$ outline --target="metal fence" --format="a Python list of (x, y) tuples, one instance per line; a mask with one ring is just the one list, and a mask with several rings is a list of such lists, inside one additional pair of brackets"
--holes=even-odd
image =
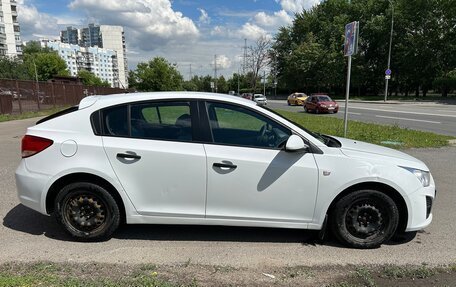
[(26, 112), (38, 111), (62, 106), (77, 105), (82, 98), (91, 95), (102, 95), (124, 93), (127, 91), (119, 88), (95, 87), (74, 83), (64, 83), (42, 82), (16, 80), (0, 79), (0, 114), (20, 114)]

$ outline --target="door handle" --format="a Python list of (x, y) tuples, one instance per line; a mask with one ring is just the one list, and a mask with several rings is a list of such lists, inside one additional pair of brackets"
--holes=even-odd
[(213, 166), (216, 167), (221, 168), (225, 168), (236, 169), (237, 167), (238, 166), (230, 163), (214, 163)]
[(119, 158), (130, 159), (141, 159), (141, 156), (138, 155), (134, 153), (117, 153), (117, 157)]

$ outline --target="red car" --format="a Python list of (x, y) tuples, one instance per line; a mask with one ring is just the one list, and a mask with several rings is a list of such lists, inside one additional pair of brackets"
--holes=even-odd
[(304, 104), (304, 111), (308, 112), (323, 113), (337, 113), (339, 109), (339, 105), (327, 95), (325, 94), (311, 94), (313, 95), (309, 96)]

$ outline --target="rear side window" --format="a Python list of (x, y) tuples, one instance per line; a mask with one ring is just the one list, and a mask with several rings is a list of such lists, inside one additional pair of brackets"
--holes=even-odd
[[(150, 103), (140, 103), (113, 107), (105, 109), (100, 112), (102, 125), (102, 135), (109, 136), (128, 137), (135, 138), (164, 140), (187, 141), (193, 141), (192, 119), (189, 102), (152, 102)], [(92, 123), (97, 123), (97, 112), (92, 115)], [(96, 124), (92, 124), (96, 134), (98, 134)]]
[(151, 103), (131, 105), (131, 137), (137, 138), (170, 140), (185, 141), (191, 141), (193, 138), (191, 116), (189, 103), (183, 102), (165, 102), (161, 103)]
[(103, 125), (104, 135), (117, 136), (129, 136), (128, 114), (127, 112), (128, 106), (124, 105), (106, 109), (103, 112)]

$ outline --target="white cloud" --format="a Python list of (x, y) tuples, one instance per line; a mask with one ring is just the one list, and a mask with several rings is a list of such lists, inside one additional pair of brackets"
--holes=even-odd
[(59, 36), (59, 19), (48, 14), (39, 12), (35, 6), (28, 4), (23, 0), (18, 2), (18, 21), (20, 25), (21, 29), (21, 36), (23, 40), (30, 40), (34, 38), (55, 38)]
[(209, 24), (211, 19), (210, 18), (208, 15), (208, 13), (203, 9), (199, 8), (198, 10), (199, 10), (201, 14), (199, 18), (199, 23), (202, 24)]
[(241, 28), (238, 32), (238, 33), (242, 38), (246, 38), (251, 40), (255, 40), (263, 36), (266, 37), (272, 37), (264, 29), (255, 24), (250, 24), (252, 23), (246, 22)]
[[(229, 58), (225, 55), (217, 55), (216, 57), (217, 69), (226, 69), (231, 67), (231, 62)], [(214, 61), (212, 61), (212, 65), (214, 65)]]
[(89, 19), (96, 19), (98, 23), (109, 25), (119, 25), (124, 27), (127, 41), (127, 45), (131, 45), (144, 51), (152, 50), (170, 43), (190, 43), (196, 40), (200, 36), (200, 32), (192, 20), (183, 16), (183, 14), (172, 9), (170, 0), (156, 0), (152, 1), (144, 0), (126, 0), (122, 1), (114, 0), (73, 0), (69, 6), (72, 9), (85, 11)]
[(258, 25), (266, 27), (271, 27), (276, 29), (282, 26), (286, 26), (291, 24), (293, 19), (292, 18), (285, 10), (281, 10), (276, 12), (275, 11), (273, 15), (266, 14), (265, 12), (260, 12), (255, 15), (254, 18), (255, 21)]
[(277, 0), (275, 1), (281, 4), (282, 9), (289, 13), (300, 13), (304, 10), (308, 10), (315, 6), (319, 4), (321, 0)]

